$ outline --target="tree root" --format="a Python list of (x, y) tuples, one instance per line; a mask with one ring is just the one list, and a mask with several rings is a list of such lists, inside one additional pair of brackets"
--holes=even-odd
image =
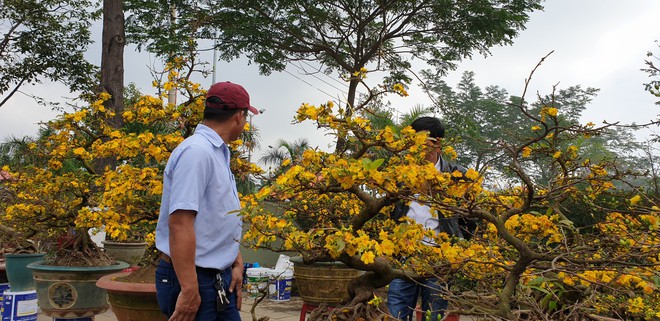
[(59, 266), (108, 266), (112, 265), (116, 262), (106, 255), (89, 237), (86, 233), (86, 229), (76, 234), (69, 234), (61, 239), (61, 243), (53, 258), (46, 263)]
[(389, 314), (384, 299), (374, 303), (369, 303), (373, 297), (385, 298), (387, 294), (385, 288), (374, 289), (370, 287), (357, 287), (355, 295), (351, 301), (345, 305), (334, 308), (328, 307), (322, 304), (317, 309), (313, 310), (309, 317), (308, 321), (375, 321), (396, 320)]
[(394, 320), (387, 312), (384, 302), (377, 306), (368, 303), (360, 302), (354, 303), (352, 302), (347, 305), (330, 309), (325, 304), (320, 305), (317, 309), (313, 310), (309, 317), (308, 321), (379, 321)]

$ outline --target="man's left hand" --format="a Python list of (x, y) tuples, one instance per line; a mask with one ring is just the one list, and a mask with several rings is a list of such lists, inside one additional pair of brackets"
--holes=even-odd
[(236, 307), (240, 312), (242, 305), (242, 296), (243, 274), (243, 265), (235, 264), (232, 268), (232, 275), (231, 282), (229, 286), (229, 292), (231, 293), (236, 292)]

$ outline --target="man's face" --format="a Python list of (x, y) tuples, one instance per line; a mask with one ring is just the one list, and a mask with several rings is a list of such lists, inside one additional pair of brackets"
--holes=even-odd
[(442, 147), (440, 138), (428, 137), (427, 136), (426, 143), (426, 160), (434, 164), (439, 160), (441, 153)]
[(241, 112), (240, 112), (235, 115), (236, 119), (235, 126), (233, 133), (232, 141), (238, 139), (243, 131), (248, 120), (248, 110), (246, 109)]

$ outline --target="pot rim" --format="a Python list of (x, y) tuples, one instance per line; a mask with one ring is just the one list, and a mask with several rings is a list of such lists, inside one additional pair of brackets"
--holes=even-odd
[(125, 242), (111, 241), (105, 240), (107, 241), (101, 241), (102, 244), (106, 245), (117, 245), (119, 244), (127, 246), (144, 246), (149, 244), (146, 242), (141, 241), (129, 242)]
[(39, 261), (28, 264), (26, 268), (31, 269), (34, 271), (48, 271), (71, 272), (105, 272), (120, 271), (130, 266), (128, 263), (121, 261), (116, 261), (116, 263), (112, 265), (106, 266), (94, 266), (90, 267), (80, 266), (59, 266), (44, 264), (44, 261)]
[(144, 283), (126, 282), (116, 281), (115, 278), (126, 276), (133, 272), (120, 272), (103, 276), (96, 282), (96, 286), (100, 288), (104, 289), (110, 292), (121, 293), (132, 293), (137, 295), (142, 294), (152, 293), (156, 294), (156, 288), (154, 283)]

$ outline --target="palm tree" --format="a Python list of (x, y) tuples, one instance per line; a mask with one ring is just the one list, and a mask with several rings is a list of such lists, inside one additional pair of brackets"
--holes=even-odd
[[(250, 115), (249, 125), (250, 124), (249, 130), (244, 130), (240, 137), (244, 144), (240, 147), (242, 151), (240, 154), (246, 155), (244, 160), (251, 164), (252, 160), (252, 153), (255, 149), (259, 148), (261, 139), (260, 137), (260, 133), (257, 127), (252, 124), (252, 115)], [(247, 174), (243, 175), (236, 175), (235, 180), (236, 180), (237, 190), (244, 195), (253, 193), (258, 190), (258, 179), (251, 174)]]
[(365, 116), (370, 121), (373, 128), (376, 129), (383, 129), (389, 126), (393, 128), (395, 132), (397, 132), (409, 125), (415, 120), (420, 117), (429, 115), (433, 109), (417, 104), (410, 111), (399, 116), (395, 116), (392, 109), (382, 108), (378, 108)]
[(266, 154), (259, 159), (259, 162), (265, 165), (271, 165), (276, 167), (280, 167), (284, 161), (288, 159), (293, 163), (299, 161), (304, 151), (310, 148), (309, 141), (305, 138), (300, 138), (292, 142), (288, 142), (280, 138), (276, 143), (276, 147), (270, 146)]
[(52, 133), (52, 129), (48, 127), (42, 126), (35, 137), (27, 136), (20, 137), (12, 136), (5, 138), (4, 142), (0, 143), (0, 167), (3, 165), (8, 165), (13, 168), (17, 168), (22, 166), (35, 165), (45, 165), (45, 159), (40, 153), (42, 149), (38, 147), (34, 148), (29, 147), (34, 144), (38, 146), (46, 140)]

